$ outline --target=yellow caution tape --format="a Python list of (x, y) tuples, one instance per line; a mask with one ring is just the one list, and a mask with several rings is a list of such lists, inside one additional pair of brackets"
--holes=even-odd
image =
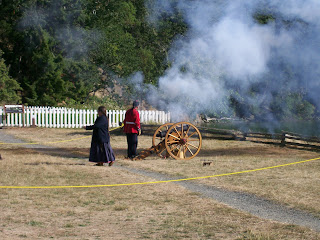
[(0, 188), (5, 189), (48, 189), (69, 188), (88, 188), (109, 187), (127, 186), (140, 185), (154, 184), (165, 183), (185, 181), (186, 181), (202, 179), (218, 177), (227, 176), (245, 173), (255, 172), (264, 170), (277, 168), (282, 167), (299, 164), (318, 160), (320, 159), (320, 157), (318, 158), (317, 158), (296, 162), (285, 164), (267, 167), (255, 169), (236, 172), (221, 174), (214, 175), (210, 176), (206, 176), (189, 178), (181, 179), (168, 180), (158, 181), (148, 182), (128, 183), (118, 184), (98, 185), (76, 186), (0, 186)]
[[(82, 139), (92, 137), (90, 136), (87, 136), (83, 137), (77, 138), (66, 140), (56, 141), (50, 142), (36, 143), (32, 142), (26, 143), (10, 143), (0, 142), (0, 145), (37, 145), (50, 144), (61, 143), (74, 141)], [(120, 128), (123, 126), (119, 126), (121, 127), (117, 127), (110, 130), (110, 132)]]

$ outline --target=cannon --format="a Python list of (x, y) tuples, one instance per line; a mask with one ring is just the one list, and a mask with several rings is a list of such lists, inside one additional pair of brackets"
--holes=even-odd
[(141, 151), (139, 155), (132, 160), (141, 160), (155, 153), (159, 155), (162, 158), (166, 158), (171, 157), (178, 160), (188, 160), (194, 158), (200, 151), (202, 144), (202, 139), (201, 134), (197, 127), (192, 124), (188, 122), (180, 122), (176, 123), (167, 123), (157, 128), (153, 136), (152, 143), (152, 147), (146, 150)]

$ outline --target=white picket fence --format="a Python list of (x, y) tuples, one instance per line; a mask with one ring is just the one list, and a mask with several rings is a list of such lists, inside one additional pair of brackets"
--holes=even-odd
[[(12, 126), (24, 127), (22, 126), (29, 127), (33, 125), (33, 124), (39, 127), (54, 128), (80, 128), (87, 125), (93, 125), (95, 120), (97, 117), (97, 110), (90, 110), (76, 109), (53, 107), (28, 107), (30, 106), (24, 108), (24, 113), (7, 113), (5, 117), (3, 108), (0, 108), (0, 127), (3, 126), (14, 127)], [(170, 112), (159, 111), (139, 110), (140, 118), (141, 123), (152, 123), (163, 124), (170, 121)], [(119, 126), (119, 122), (123, 122), (125, 115), (126, 110), (107, 110), (107, 115), (109, 120), (109, 124), (110, 128)]]

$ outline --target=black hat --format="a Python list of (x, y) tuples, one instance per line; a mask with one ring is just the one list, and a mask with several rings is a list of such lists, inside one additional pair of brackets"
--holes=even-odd
[(135, 107), (139, 106), (139, 101), (135, 100), (133, 103), (133, 107), (135, 108)]

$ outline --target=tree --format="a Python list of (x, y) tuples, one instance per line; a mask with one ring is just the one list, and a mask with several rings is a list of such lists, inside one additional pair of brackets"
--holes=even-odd
[(9, 73), (22, 87), (22, 101), (29, 104), (46, 105), (56, 105), (67, 100), (81, 101), (99, 86), (106, 87), (113, 85), (110, 79), (106, 79), (101, 83), (102, 76), (98, 74), (99, 67), (105, 72), (112, 73), (118, 77), (125, 78), (140, 70), (145, 77), (145, 82), (157, 85), (157, 80), (169, 66), (167, 55), (168, 48), (176, 35), (182, 33), (187, 29), (180, 16), (164, 16), (159, 27), (150, 26), (146, 21), (147, 11), (144, 0), (41, 0), (2, 0), (0, 11), (0, 47), (4, 52), (3, 57), (10, 68)]
[(21, 89), (17, 81), (12, 78), (9, 74), (9, 69), (6, 65), (4, 60), (2, 57), (3, 52), (0, 49), (0, 102), (12, 104), (19, 103), (21, 99), (21, 98), (18, 93)]

